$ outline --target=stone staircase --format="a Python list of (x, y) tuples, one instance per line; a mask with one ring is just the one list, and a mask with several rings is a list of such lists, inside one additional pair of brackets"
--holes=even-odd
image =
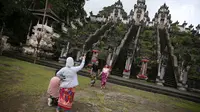
[(107, 22), (107, 23), (103, 25), (100, 29), (97, 29), (95, 33), (89, 36), (89, 37), (85, 42), (85, 50), (91, 49), (93, 45), (93, 43), (96, 43), (100, 38), (101, 40), (101, 36), (103, 36), (108, 29), (109, 31), (110, 27), (114, 24), (111, 22)]
[(170, 87), (177, 88), (177, 85), (174, 72), (170, 70), (173, 70), (173, 66), (172, 68), (171, 63), (173, 61), (169, 60), (168, 63), (168, 67), (167, 65), (166, 72), (164, 78), (165, 81), (164, 86)]
[(111, 74), (117, 76), (121, 76), (122, 77), (123, 76), (121, 71), (119, 70), (114, 69), (114, 70), (111, 71)]
[(168, 74), (164, 76), (164, 80), (165, 80), (164, 86), (176, 88), (177, 86), (174, 75), (170, 74)]

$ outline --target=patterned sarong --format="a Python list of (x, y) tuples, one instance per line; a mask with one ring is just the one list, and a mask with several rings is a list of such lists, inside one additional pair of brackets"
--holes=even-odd
[(91, 77), (91, 85), (94, 85), (96, 81), (97, 77), (98, 72), (97, 74), (97, 72), (92, 72)]
[(71, 88), (65, 89), (66, 88), (61, 88), (60, 91), (58, 102), (58, 106), (65, 110), (71, 110), (72, 106), (72, 104), (74, 97), (75, 92), (75, 88)]
[(107, 73), (102, 72), (101, 77), (102, 77), (101, 80), (101, 85), (104, 86), (106, 85), (108, 75), (107, 74)]

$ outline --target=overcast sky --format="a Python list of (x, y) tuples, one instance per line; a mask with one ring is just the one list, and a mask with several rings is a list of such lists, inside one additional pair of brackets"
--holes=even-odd
[[(188, 24), (192, 24), (196, 26), (198, 25), (196, 24), (200, 24), (200, 0), (146, 0), (147, 8), (148, 12), (149, 10), (149, 15), (151, 19), (152, 21), (152, 19), (157, 11), (158, 11), (159, 7), (165, 3), (166, 3), (170, 10), (170, 13), (172, 17), (172, 21), (174, 22), (177, 20), (181, 23), (185, 20)], [(90, 0), (86, 2), (85, 7), (86, 12), (89, 14), (90, 11), (93, 11), (93, 14), (97, 14), (98, 12), (98, 11), (102, 10), (103, 7), (108, 6), (114, 4), (114, 3), (119, 0)], [(137, 0), (121, 0), (123, 5), (124, 10), (129, 14), (131, 9), (134, 9), (134, 4), (136, 4)]]

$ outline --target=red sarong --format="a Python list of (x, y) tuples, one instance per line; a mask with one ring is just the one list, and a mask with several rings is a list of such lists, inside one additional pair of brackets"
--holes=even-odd
[(58, 106), (64, 109), (65, 110), (71, 110), (72, 106), (72, 104), (74, 97), (75, 92), (75, 88), (71, 88), (65, 89), (67, 88), (61, 88), (60, 90), (58, 102)]
[(102, 86), (105, 86), (107, 81), (108, 75), (108, 74), (103, 72), (102, 74), (101, 83)]

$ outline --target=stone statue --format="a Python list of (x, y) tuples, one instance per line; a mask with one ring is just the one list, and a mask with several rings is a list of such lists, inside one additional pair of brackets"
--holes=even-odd
[(164, 77), (167, 64), (167, 60), (168, 60), (166, 56), (162, 55), (161, 56), (159, 60), (158, 73), (156, 81), (157, 84), (163, 86), (164, 80), (163, 79)]
[(6, 36), (2, 36), (1, 38), (0, 36), (0, 55), (2, 55), (2, 54), (5, 49), (7, 45), (7, 39), (8, 39), (10, 38)]
[[(39, 23), (39, 20), (38, 22), (35, 26), (34, 25), (32, 30), (33, 34), (31, 36), (27, 35), (26, 46), (23, 47), (23, 50), (25, 54), (29, 54), (36, 55), (33, 53), (38, 52), (39, 52), (41, 51), (37, 48), (50, 50), (54, 49), (51, 47), (55, 44), (54, 43), (52, 39), (61, 37), (60, 36), (59, 34), (55, 33), (54, 34), (53, 28), (52, 26), (48, 26), (48, 22), (46, 21), (47, 22), (43, 25)], [(28, 34), (30, 34), (29, 32)]]

